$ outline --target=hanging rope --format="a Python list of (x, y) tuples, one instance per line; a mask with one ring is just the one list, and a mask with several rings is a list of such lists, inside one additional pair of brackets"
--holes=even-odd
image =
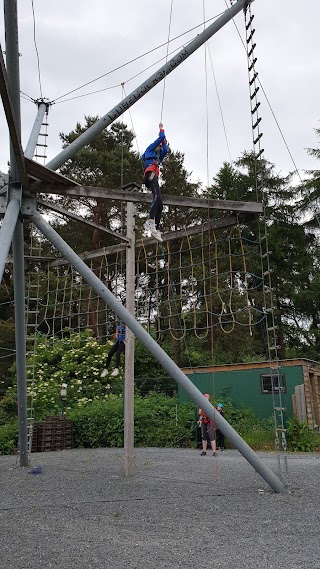
[[(209, 131), (208, 108), (208, 88), (207, 65), (207, 45), (205, 42), (204, 47), (204, 59), (205, 81), (205, 102), (206, 124), (206, 163), (207, 183), (207, 189), (209, 186)], [(205, 0), (203, 0), (203, 22), (204, 20), (203, 28), (205, 31)]]
[[(167, 64), (168, 58), (169, 48), (170, 38), (171, 24), (172, 18), (173, 0), (171, 0), (170, 12), (169, 21), (169, 25), (167, 43), (166, 62)], [(166, 71), (165, 74), (163, 82), (163, 87), (162, 98), (161, 107), (160, 118), (160, 122), (163, 122), (163, 114), (164, 100), (166, 84)]]
[(202, 225), (201, 240), (202, 277), (203, 285), (203, 298), (205, 306), (205, 311), (206, 327), (203, 334), (200, 335), (198, 332), (198, 328), (197, 319), (199, 312), (197, 304), (197, 299), (196, 294), (194, 289), (196, 282), (194, 275), (194, 265), (191, 245), (190, 243), (190, 239), (188, 236), (188, 247), (189, 245), (191, 263), (192, 271), (191, 275), (192, 279), (192, 292), (193, 304), (194, 326), (194, 333), (196, 337), (200, 339), (203, 339), (208, 336), (210, 323), (209, 322), (209, 314), (207, 289), (206, 276), (206, 268), (207, 264), (205, 259), (204, 250), (204, 229)]
[(251, 303), (249, 299), (248, 286), (248, 275), (247, 268), (246, 257), (244, 249), (244, 246), (241, 233), (241, 228), (239, 224), (237, 227), (238, 231), (242, 257), (243, 264), (244, 282), (244, 289), (248, 314), (249, 326), (250, 336), (252, 336), (252, 322)]

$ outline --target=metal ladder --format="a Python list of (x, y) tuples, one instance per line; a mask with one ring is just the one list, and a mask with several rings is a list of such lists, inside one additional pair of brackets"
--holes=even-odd
[[(264, 210), (262, 221), (259, 225), (259, 235), (262, 277), (263, 296), (265, 316), (265, 328), (273, 401), (273, 412), (275, 431), (275, 444), (277, 451), (277, 455), (279, 475), (284, 484), (288, 486), (287, 446), (285, 422), (285, 415), (286, 409), (283, 404), (283, 395), (285, 387), (283, 380), (282, 368), (279, 362), (279, 347), (277, 337), (277, 328), (275, 320), (275, 302), (272, 285), (272, 270), (270, 266), (270, 253), (268, 242), (268, 231), (265, 213), (264, 183), (263, 176), (263, 153), (261, 123), (262, 119), (259, 113), (261, 103), (258, 98), (260, 89), (259, 84), (255, 53), (256, 44), (254, 40), (255, 29), (253, 27), (254, 16), (251, 11), (250, 3), (244, 12), (245, 16), (246, 48), (247, 52), (249, 85), (254, 156), (255, 160), (255, 172), (257, 197), (262, 201)], [(280, 447), (283, 450), (280, 457)]]
[(42, 271), (36, 268), (36, 259), (41, 258), (42, 250), (41, 240), (36, 240), (36, 234), (32, 235), (35, 227), (31, 226), (31, 231), (30, 256), (28, 259), (26, 267), (27, 271), (26, 288), (26, 330), (27, 352), (26, 378), (27, 384), (27, 420), (28, 448), (29, 462), (32, 449), (34, 418), (34, 395), (35, 373), (35, 360), (36, 346), (38, 334), (38, 327), (40, 320), (40, 292)]
[[(47, 157), (46, 152), (46, 150), (48, 146), (47, 144), (48, 130), (49, 123), (48, 122), (48, 109), (45, 114), (45, 118), (43, 123), (42, 121), (43, 132), (39, 132), (39, 136), (37, 144), (35, 149), (34, 156), (34, 160), (38, 162), (40, 162), (44, 165), (45, 165)], [(39, 140), (41, 140), (44, 142), (39, 142)]]
[[(32, 270), (35, 265), (36, 258), (42, 258), (42, 251), (41, 240), (35, 238), (35, 236), (32, 232), (36, 230), (32, 224), (30, 236), (30, 251), (28, 276), (26, 280), (26, 330), (27, 352), (26, 378), (27, 384), (27, 420), (28, 448), (29, 462), (32, 450), (34, 423), (34, 393), (35, 371), (35, 363), (34, 359), (38, 334), (39, 316), (39, 295), (41, 280), (41, 270)], [(47, 157), (46, 151), (47, 147), (48, 127), (48, 113), (49, 105), (47, 107), (42, 124), (41, 122), (42, 131), (39, 132), (38, 139), (33, 158), (37, 161), (41, 162), (45, 165)]]

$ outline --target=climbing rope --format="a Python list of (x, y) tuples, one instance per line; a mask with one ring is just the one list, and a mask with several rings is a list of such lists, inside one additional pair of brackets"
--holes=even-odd
[[(169, 21), (169, 25), (167, 43), (166, 62), (166, 64), (168, 60), (169, 48), (170, 38), (171, 24), (172, 18), (173, 0), (171, 0), (170, 12)], [(163, 120), (163, 114), (164, 100), (166, 84), (166, 71), (165, 74), (163, 81), (162, 101), (161, 103), (160, 122), (164, 121)]]

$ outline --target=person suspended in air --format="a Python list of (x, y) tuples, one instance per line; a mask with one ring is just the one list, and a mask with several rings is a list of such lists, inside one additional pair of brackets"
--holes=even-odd
[(116, 366), (111, 374), (112, 377), (116, 377), (119, 373), (120, 361), (121, 354), (126, 352), (125, 351), (126, 327), (123, 321), (121, 324), (117, 326), (115, 331), (114, 338), (116, 341), (107, 355), (105, 367), (101, 374), (101, 378), (108, 376), (108, 371), (113, 355), (116, 354)]
[(168, 147), (163, 126), (161, 122), (159, 124), (159, 136), (153, 143), (149, 145), (142, 156), (145, 168), (144, 173), (144, 183), (146, 187), (152, 191), (153, 198), (149, 215), (149, 218), (145, 224), (145, 228), (149, 231), (154, 238), (161, 242), (162, 242), (162, 237), (159, 229), (163, 205), (161, 191), (158, 180), (160, 173), (160, 169), (159, 167), (168, 152)]

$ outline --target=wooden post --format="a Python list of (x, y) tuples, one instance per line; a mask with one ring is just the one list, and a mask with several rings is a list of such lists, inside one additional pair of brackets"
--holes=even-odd
[[(128, 327), (126, 327), (125, 362), (124, 410), (124, 471), (125, 477), (129, 477), (133, 475), (134, 459), (134, 364), (134, 335)], [(135, 207), (133, 203), (127, 201), (127, 236), (129, 240), (126, 252), (126, 308), (134, 317), (135, 297)]]
[(311, 428), (313, 429), (312, 403), (311, 385), (309, 371), (307, 362), (304, 362), (303, 366), (304, 388), (305, 395), (306, 411), (306, 420)]

